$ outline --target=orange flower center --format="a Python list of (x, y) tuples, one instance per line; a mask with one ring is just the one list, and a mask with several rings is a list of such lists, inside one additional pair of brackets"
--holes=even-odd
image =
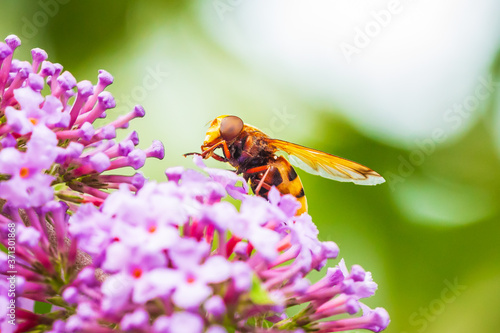
[(156, 231), (157, 227), (156, 225), (150, 225), (148, 228), (148, 232), (153, 233)]
[(132, 276), (137, 279), (141, 277), (142, 273), (142, 270), (139, 268), (135, 268), (132, 272)]
[(28, 168), (26, 167), (22, 167), (19, 172), (20, 177), (22, 178), (26, 178), (29, 176), (29, 172), (30, 173)]
[(38, 119), (33, 118), (29, 118), (29, 120), (33, 125), (37, 125), (38, 123)]

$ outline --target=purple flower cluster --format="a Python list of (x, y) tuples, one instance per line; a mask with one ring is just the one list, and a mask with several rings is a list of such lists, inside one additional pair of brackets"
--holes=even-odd
[[(388, 316), (382, 308), (371, 310), (360, 303), (358, 299), (372, 296), (378, 286), (372, 281), (370, 273), (357, 266), (348, 271), (343, 261), (336, 268), (329, 268), (324, 278), (312, 285), (305, 276), (313, 270), (320, 270), (328, 260), (337, 256), (339, 248), (332, 242), (320, 242), (317, 238), (318, 232), (309, 215), (294, 216), (300, 205), (292, 195), (281, 196), (275, 188), (271, 190), (268, 201), (262, 198), (248, 195), (243, 179), (228, 171), (206, 168), (199, 157), (194, 160), (210, 177), (193, 170), (178, 168), (167, 169), (168, 182), (158, 184), (150, 182), (135, 194), (124, 188), (112, 194), (99, 209), (90, 204), (84, 205), (69, 221), (69, 230), (82, 250), (92, 255), (95, 264), (85, 269), (74, 282), (64, 290), (63, 297), (67, 303), (77, 305), (76, 313), (64, 324), (60, 322), (57, 332), (91, 332), (103, 329), (102, 322), (125, 331), (144, 332), (203, 332), (252, 331), (269, 332), (302, 330), (320, 332), (332, 332), (363, 328), (378, 332), (388, 325)], [(305, 303), (307, 307), (291, 319), (286, 316), (286, 308)], [(229, 193), (242, 202), (239, 211), (227, 201), (220, 201)], [(108, 277), (100, 285), (94, 277), (95, 269), (102, 269)], [(357, 314), (363, 306), (363, 316), (334, 320), (335, 316)]]
[[(91, 124), (115, 105), (112, 96), (102, 90), (113, 81), (108, 73), (101, 70), (97, 86), (85, 81), (79, 83), (59, 65), (47, 62), (45, 51), (34, 49), (32, 64), (13, 60), (12, 53), (20, 43), (16, 36), (9, 36), (0, 47), (0, 111), (4, 121), (0, 123), (0, 196), (3, 209), (0, 219), (1, 241), (8, 253), (1, 252), (0, 274), (11, 276), (10, 271), (16, 271), (14, 279), (0, 281), (0, 327), (2, 332), (46, 331), (55, 333), (70, 332), (152, 332), (156, 333), (291, 332), (333, 332), (362, 329), (378, 332), (388, 327), (389, 317), (383, 308), (370, 309), (359, 300), (372, 296), (377, 288), (369, 273), (356, 264), (348, 270), (343, 260), (336, 266), (328, 268), (324, 277), (313, 284), (307, 277), (311, 271), (326, 268), (327, 260), (337, 258), (338, 248), (334, 242), (319, 242), (317, 229), (308, 214), (295, 215), (300, 205), (292, 195), (281, 196), (276, 187), (270, 190), (268, 200), (248, 194), (247, 183), (233, 172), (206, 167), (198, 155), (193, 160), (202, 172), (175, 166), (166, 170), (167, 182), (147, 182), (139, 172), (133, 176), (111, 175), (102, 172), (125, 167), (140, 168), (147, 157), (163, 158), (163, 147), (158, 141), (144, 151), (135, 148), (138, 142), (135, 132), (119, 143), (113, 141), (116, 128), (125, 128), (131, 119), (145, 114), (139, 105), (129, 114), (98, 128)], [(33, 312), (33, 301), (53, 304), (51, 313), (43, 314)], [(301, 308), (296, 315), (288, 316), (288, 309)], [(13, 312), (16, 322), (8, 321)], [(13, 284), (16, 293), (9, 294)]]
[(47, 61), (47, 53), (40, 49), (32, 49), (32, 63), (13, 59), (13, 52), (20, 44), (20, 40), (12, 35), (5, 39), (6, 43), (0, 43), (0, 116), (3, 120), (0, 124), (0, 180), (0, 198), (7, 200), (9, 205), (19, 208), (39, 207), (53, 199), (54, 195), (74, 203), (91, 202), (99, 204), (109, 195), (102, 189), (117, 188), (120, 183), (127, 183), (131, 189), (138, 190), (144, 183), (144, 178), (139, 172), (132, 176), (112, 175), (99, 175), (103, 172), (129, 166), (135, 169), (142, 167), (147, 157), (163, 158), (164, 152), (161, 142), (154, 142), (151, 147), (143, 151), (135, 147), (138, 143), (137, 133), (133, 132), (126, 138), (118, 143), (113, 140), (116, 136), (116, 129), (128, 127), (129, 121), (135, 118), (144, 116), (144, 109), (138, 105), (129, 113), (101, 127), (93, 126), (95, 119), (106, 117), (106, 111), (116, 106), (112, 94), (103, 90), (113, 82), (113, 77), (103, 69), (99, 71), (98, 82), (95, 86), (89, 81), (78, 81), (59, 64)]
[[(10, 242), (8, 237), (2, 237), (2, 244), (8, 249), (8, 255), (0, 251), (1, 260), (0, 273), (15, 281), (15, 287), (9, 286), (10, 293), (0, 293), (0, 303), (15, 304), (15, 316), (3, 316), (0, 320), (2, 332), (25, 332), (43, 322), (44, 318), (31, 312), (33, 308), (33, 301), (46, 302), (54, 304), (62, 304), (60, 294), (63, 287), (76, 276), (78, 252), (76, 242), (69, 243), (67, 206), (64, 202), (50, 201), (43, 206), (36, 208), (30, 208), (21, 211), (17, 209), (7, 207), (0, 216), (0, 228), (2, 235), (9, 235), (15, 233), (15, 243)], [(9, 313), (13, 313), (10, 308)]]

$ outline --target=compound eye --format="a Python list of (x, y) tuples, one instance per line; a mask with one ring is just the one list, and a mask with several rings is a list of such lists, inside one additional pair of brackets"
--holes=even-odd
[(243, 129), (244, 124), (243, 122), (239, 117), (235, 116), (228, 116), (224, 118), (223, 118), (220, 125), (220, 133), (222, 137), (225, 141), (231, 141), (235, 139), (241, 132)]

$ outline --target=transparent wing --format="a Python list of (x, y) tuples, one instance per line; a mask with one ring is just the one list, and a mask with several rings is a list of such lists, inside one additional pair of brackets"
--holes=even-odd
[(342, 182), (352, 182), (359, 185), (376, 185), (385, 182), (385, 179), (376, 172), (367, 167), (349, 160), (323, 152), (281, 140), (274, 139), (270, 139), (269, 144), (278, 150), (281, 150), (289, 154), (289, 159), (291, 164), (309, 173)]

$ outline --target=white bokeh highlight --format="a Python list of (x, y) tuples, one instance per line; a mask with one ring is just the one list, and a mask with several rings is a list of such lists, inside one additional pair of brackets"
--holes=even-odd
[[(469, 0), (417, 1), (320, 0), (314, 1), (284, 0), (235, 1), (221, 1), (226, 5), (223, 12), (215, 5), (217, 1), (203, 2), (200, 15), (206, 27), (215, 39), (254, 68), (267, 73), (270, 78), (294, 89), (296, 93), (313, 103), (344, 115), (356, 127), (374, 138), (395, 146), (410, 148), (415, 145), (415, 140), (430, 137), (437, 127), (446, 131), (449, 140), (465, 132), (480, 115), (481, 104), (457, 126), (449, 117), (454, 104), (463, 103), (479, 87), (481, 78), (486, 78), (500, 41), (500, 23), (496, 16), (500, 9), (500, 2), (492, 0), (476, 1)], [(347, 58), (340, 45), (348, 43), (356, 47), (355, 38), (360, 39), (359, 30), (366, 32), (371, 27), (368, 46), (358, 42), (359, 52)], [(382, 14), (391, 10), (395, 8), (389, 18)], [(380, 31), (375, 30), (378, 23)]]

